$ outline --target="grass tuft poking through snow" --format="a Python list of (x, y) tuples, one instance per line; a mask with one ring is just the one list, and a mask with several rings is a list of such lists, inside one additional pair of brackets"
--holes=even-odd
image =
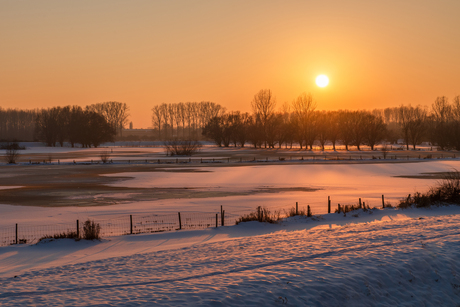
[(277, 223), (280, 219), (281, 221), (281, 212), (278, 210), (273, 213), (267, 208), (259, 206), (256, 210), (255, 212), (252, 212), (246, 215), (241, 216), (236, 222), (236, 226), (237, 225), (242, 222), (256, 221), (260, 222)]
[(455, 171), (447, 173), (437, 186), (431, 188), (428, 192), (424, 194), (417, 192), (412, 196), (409, 193), (408, 197), (401, 201), (398, 207), (401, 208), (408, 208), (414, 206), (418, 208), (426, 207), (430, 207), (434, 205), (438, 206), (444, 204), (460, 204), (460, 172), (456, 170)]
[(242, 222), (256, 221), (261, 222), (276, 223), (284, 218), (287, 218), (296, 216), (300, 216), (313, 217), (313, 215), (310, 207), (308, 204), (307, 210), (303, 209), (297, 210), (293, 207), (288, 210), (284, 210), (284, 217), (281, 217), (281, 210), (277, 210), (272, 214), (270, 210), (264, 207), (257, 207), (256, 211), (242, 216), (236, 221), (236, 225)]

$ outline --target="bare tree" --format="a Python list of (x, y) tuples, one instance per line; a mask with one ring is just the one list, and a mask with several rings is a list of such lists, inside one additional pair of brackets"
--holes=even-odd
[(262, 129), (265, 140), (265, 147), (267, 147), (266, 137), (267, 135), (268, 122), (273, 116), (276, 104), (276, 102), (272, 94), (271, 90), (265, 89), (266, 90), (261, 90), (256, 94), (255, 94), (251, 104), (252, 109), (254, 114), (258, 119), (262, 125)]
[(124, 127), (128, 122), (129, 112), (128, 114), (129, 108), (126, 103), (123, 103), (114, 101), (105, 102), (94, 104), (87, 107), (88, 110), (93, 111), (103, 116), (106, 120), (117, 132), (121, 137), (122, 131)]
[(298, 136), (300, 147), (302, 149), (303, 140), (310, 140), (315, 137), (315, 129), (313, 119), (314, 110), (316, 109), (316, 105), (314, 102), (311, 94), (303, 93), (293, 101), (292, 106), (295, 115), (295, 119), (297, 126), (297, 131), (296, 135)]
[(449, 103), (447, 97), (443, 96), (441, 97), (437, 97), (435, 101), (432, 105), (432, 120), (430, 123), (432, 126), (430, 132), (432, 138), (443, 150), (449, 146), (450, 133), (449, 132), (449, 124), (453, 119), (453, 107)]
[(382, 116), (375, 115), (376, 113), (370, 114), (372, 113), (366, 113), (368, 114), (363, 114), (364, 118), (364, 136), (365, 144), (371, 147), (371, 150), (374, 150), (375, 145), (383, 140), (386, 134), (386, 126), (384, 123)]
[(158, 129), (158, 137), (161, 141), (161, 131), (163, 124), (163, 119), (164, 117), (162, 113), (162, 109), (161, 105), (157, 105), (152, 108), (152, 126)]
[(403, 132), (407, 150), (409, 150), (409, 144), (412, 144), (415, 151), (416, 145), (421, 142), (421, 140), (425, 132), (426, 125), (427, 113), (421, 106), (413, 107), (410, 105), (408, 106), (403, 106), (399, 107), (399, 123)]

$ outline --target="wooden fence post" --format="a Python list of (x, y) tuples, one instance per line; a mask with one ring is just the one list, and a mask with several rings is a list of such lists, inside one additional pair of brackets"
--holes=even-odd
[(362, 205), (361, 198), (359, 198), (359, 207), (362, 208)]
[(218, 213), (216, 213), (216, 229), (218, 226)]
[(384, 197), (384, 195), (382, 195), (382, 208), (385, 208)]
[(132, 215), (130, 215), (130, 234), (133, 234), (133, 222)]
[(225, 210), (223, 210), (222, 219), (222, 226), (226, 225), (225, 224), (224, 220), (225, 222)]
[(330, 196), (328, 196), (328, 213), (331, 213), (331, 203)]
[(338, 213), (340, 213), (341, 209), (341, 207), (339, 203), (338, 205)]
[(223, 207), (221, 204), (221, 226), (223, 226)]
[(77, 229), (76, 230), (77, 238), (80, 238), (79, 227), (79, 221), (77, 218), (76, 223), (76, 227)]
[(296, 202), (296, 215), (298, 215), (298, 202)]
[(18, 244), (18, 225), (16, 222), (15, 240), (15, 243)]
[(181, 217), (180, 212), (178, 212), (179, 222), (179, 230), (183, 229), (182, 228), (181, 221)]

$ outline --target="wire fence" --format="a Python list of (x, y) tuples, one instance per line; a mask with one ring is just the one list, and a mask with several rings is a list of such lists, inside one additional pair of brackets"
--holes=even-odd
[(114, 163), (121, 164), (193, 164), (216, 163), (243, 163), (284, 162), (338, 161), (387, 160), (410, 160), (414, 161), (418, 160), (447, 159), (454, 159), (458, 158), (458, 154), (454, 153), (427, 153), (411, 152), (408, 154), (404, 152), (398, 153), (393, 152), (389, 153), (373, 152), (355, 152), (351, 153), (345, 152), (335, 152), (337, 153), (317, 154), (309, 154), (299, 155), (301, 154), (265, 157), (258, 156), (226, 157), (210, 158), (206, 157), (200, 158), (171, 157), (167, 158), (159, 158), (155, 159), (149, 158), (120, 159), (116, 157), (111, 158), (86, 160), (82, 159), (74, 160), (64, 159), (62, 162), (58, 159), (47, 160), (31, 159), (19, 159), (19, 163), (24, 164), (83, 164), (87, 165), (96, 164), (110, 164)]
[[(99, 237), (108, 237), (132, 234), (163, 232), (180, 230), (201, 229), (212, 227), (219, 227), (225, 225), (235, 225), (236, 221), (240, 215), (225, 213), (225, 210), (220, 212), (178, 212), (177, 214), (155, 215), (130, 215), (110, 219), (100, 220), (94, 220), (95, 225), (99, 225), (100, 229)], [(66, 237), (79, 238), (84, 237), (85, 229), (85, 221), (77, 221), (73, 222), (48, 225), (23, 225), (17, 224), (10, 226), (0, 228), (0, 246), (6, 246), (14, 244), (34, 244), (43, 239), (50, 238), (62, 238)]]
[[(244, 216), (258, 214), (258, 221), (262, 221), (261, 216), (261, 210), (275, 220), (281, 218), (296, 215), (305, 215), (308, 211), (311, 215), (310, 206), (306, 207), (300, 208), (297, 201), (295, 207), (271, 212), (265, 208), (258, 207), (255, 212), (250, 213), (249, 210), (225, 212), (221, 206), (220, 212), (179, 212), (172, 214), (156, 215), (152, 214), (148, 215), (127, 215), (109, 219), (78, 221), (48, 225), (21, 225), (17, 224), (5, 227), (0, 227), (0, 246), (6, 246), (14, 244), (34, 244), (39, 242), (43, 239), (52, 238), (85, 238), (86, 233), (92, 224), (98, 225), (100, 238), (127, 235), (197, 229), (204, 229), (212, 227), (228, 226), (235, 225), (240, 218)], [(370, 202), (364, 199), (359, 198), (358, 202), (337, 204), (337, 210), (333, 206), (330, 198), (328, 196), (327, 213), (341, 212), (344, 213), (360, 208), (370, 208)], [(381, 202), (382, 209), (390, 205), (382, 195)]]

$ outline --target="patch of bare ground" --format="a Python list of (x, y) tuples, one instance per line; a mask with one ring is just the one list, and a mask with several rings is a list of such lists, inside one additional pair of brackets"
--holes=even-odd
[(433, 179), (437, 180), (441, 180), (446, 178), (446, 176), (451, 175), (457, 173), (455, 172), (434, 172), (430, 173), (422, 173), (418, 175), (405, 175), (393, 176), (396, 177), (401, 178), (420, 179), (429, 179), (433, 180)]
[(9, 176), (0, 176), (0, 186), (21, 186), (20, 188), (0, 190), (0, 199), (2, 204), (29, 206), (57, 207), (66, 206), (103, 206), (138, 201), (144, 201), (164, 199), (197, 198), (220, 197), (240, 195), (252, 195), (256, 193), (273, 193), (295, 191), (315, 192), (315, 189), (302, 187), (285, 188), (265, 187), (253, 190), (234, 192), (236, 191), (209, 190), (202, 188), (141, 188), (113, 187), (108, 184), (131, 178), (120, 176), (103, 176), (101, 175), (130, 172), (208, 172), (201, 169), (159, 165), (49, 165), (17, 166), (13, 169), (7, 166), (0, 166), (1, 174), (9, 174)]

